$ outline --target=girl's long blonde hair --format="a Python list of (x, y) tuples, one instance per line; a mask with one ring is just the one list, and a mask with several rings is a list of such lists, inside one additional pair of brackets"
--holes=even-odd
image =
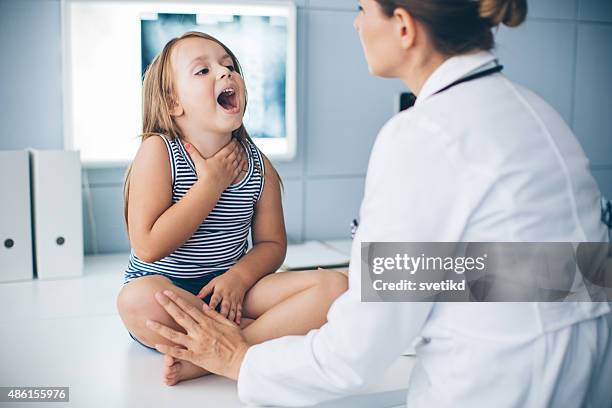
[[(231, 50), (220, 41), (210, 35), (195, 31), (191, 31), (169, 41), (162, 50), (153, 60), (145, 72), (143, 83), (143, 120), (141, 138), (141, 142), (152, 136), (162, 135), (174, 139), (183, 137), (170, 112), (170, 105), (176, 99), (173, 90), (173, 82), (170, 58), (173, 47), (181, 40), (195, 37), (209, 40), (221, 45), (231, 58), (237, 74), (242, 75), (242, 69), (237, 58)], [(130, 164), (125, 175), (124, 190), (124, 217), (128, 229), (128, 209), (130, 177), (132, 164)], [(232, 132), (232, 136), (243, 142), (253, 143), (244, 125), (244, 124)], [(247, 103), (247, 93), (245, 88), (245, 110)], [(280, 179), (277, 172), (273, 169), (274, 174)]]

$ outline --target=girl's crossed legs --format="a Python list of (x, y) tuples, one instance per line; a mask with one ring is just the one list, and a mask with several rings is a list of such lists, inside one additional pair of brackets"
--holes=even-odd
[[(243, 301), (241, 327), (246, 340), (252, 345), (271, 339), (288, 335), (303, 335), (312, 329), (320, 328), (326, 321), (327, 313), (331, 305), (348, 287), (346, 274), (342, 271), (326, 270), (311, 270), (273, 273), (262, 278), (247, 292)], [(154, 320), (177, 330), (184, 331), (157, 302), (154, 297), (154, 293), (168, 289), (172, 290), (188, 302), (201, 309), (203, 301), (191, 293), (174, 285), (168, 278), (160, 275), (151, 275), (135, 279), (124, 285), (117, 299), (119, 313), (128, 331), (142, 343), (153, 348), (156, 343), (171, 344), (168, 340), (149, 330), (145, 325), (147, 319)], [(177, 360), (165, 355), (164, 381), (169, 385), (173, 385), (181, 381), (205, 375), (207, 371), (186, 361)]]

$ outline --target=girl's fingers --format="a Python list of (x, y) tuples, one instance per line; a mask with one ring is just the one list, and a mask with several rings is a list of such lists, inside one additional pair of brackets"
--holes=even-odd
[(240, 301), (237, 306), (236, 318), (236, 322), (239, 326), (240, 324), (240, 323), (242, 315), (242, 304)]
[(238, 143), (237, 141), (236, 146), (234, 150), (234, 153), (238, 156), (242, 155), (244, 152), (244, 150), (239, 142)]
[(235, 139), (232, 139), (232, 151), (235, 152), (239, 149), (240, 145), (237, 139), (233, 138)]
[(214, 288), (214, 284), (212, 284), (213, 282), (211, 281), (201, 289), (197, 296), (197, 297), (202, 299), (209, 295), (213, 290)]
[(236, 153), (237, 152), (232, 152), (231, 154), (227, 156), (227, 160), (230, 162), (233, 162), (238, 157)]
[(234, 299), (232, 302), (232, 304), (230, 306), (230, 312), (227, 318), (233, 322), (237, 321), (236, 320), (236, 316), (238, 316), (238, 307), (240, 304), (238, 301), (238, 299)]
[(222, 305), (220, 314), (225, 317), (227, 318), (230, 310), (230, 302), (224, 298), (222, 302)]
[(210, 307), (211, 308), (214, 310), (218, 304), (221, 300), (221, 296), (217, 293), (214, 293), (212, 297), (211, 296)]
[(203, 310), (206, 315), (214, 320), (218, 323), (233, 327), (238, 327), (235, 323), (228, 320), (215, 310), (210, 308), (204, 304), (203, 306)]
[(235, 150), (237, 141), (236, 139), (232, 138), (233, 139), (213, 156), (214, 157), (219, 156), (220, 158), (224, 158), (228, 156)]

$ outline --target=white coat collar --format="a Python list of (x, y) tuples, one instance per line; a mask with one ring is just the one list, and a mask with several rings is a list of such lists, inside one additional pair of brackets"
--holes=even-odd
[(422, 103), (427, 99), (438, 91), (449, 85), (455, 81), (466, 76), (471, 73), (480, 69), (489, 64), (493, 64), (496, 58), (490, 51), (480, 51), (474, 53), (461, 55), (452, 57), (443, 62), (429, 77), (424, 84), (416, 100), (415, 105)]

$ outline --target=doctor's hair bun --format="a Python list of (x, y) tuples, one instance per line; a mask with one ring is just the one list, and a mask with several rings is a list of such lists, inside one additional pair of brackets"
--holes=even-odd
[(495, 42), (492, 28), (504, 24), (510, 27), (518, 26), (525, 20), (527, 12), (527, 0), (375, 0), (379, 5), (384, 15), (391, 18), (398, 9), (403, 9), (424, 27), (435, 49), (444, 55), (449, 56), (459, 55), (478, 50), (490, 50), (494, 48)]
[(479, 13), (481, 17), (489, 22), (492, 27), (498, 26), (499, 24), (503, 24), (509, 27), (515, 27), (521, 24), (525, 20), (527, 13), (527, 0), (480, 0)]

